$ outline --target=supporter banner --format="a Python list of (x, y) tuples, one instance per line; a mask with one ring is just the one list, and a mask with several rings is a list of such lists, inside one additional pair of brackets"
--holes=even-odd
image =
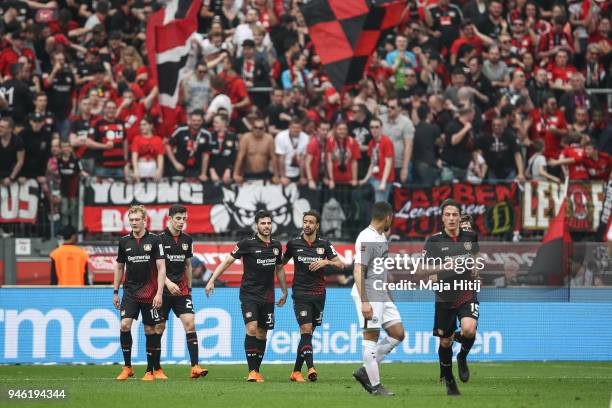
[(441, 224), (440, 204), (446, 199), (451, 198), (460, 202), (463, 207), (463, 213), (473, 215), (476, 224), (476, 228), (481, 235), (497, 235), (510, 233), (514, 230), (519, 206), (518, 188), (516, 184), (476, 185), (465, 183), (459, 183), (451, 185), (437, 186), (430, 188), (394, 188), (393, 193), (393, 205), (395, 209), (395, 217), (392, 232), (402, 238), (423, 238), (440, 230)]
[(188, 219), (186, 231), (192, 233), (222, 233), (232, 231), (250, 231), (257, 211), (264, 209), (272, 213), (274, 221), (274, 233), (283, 232), (292, 233), (301, 227), (302, 213), (313, 207), (317, 208), (319, 203), (319, 194), (306, 188), (298, 188), (297, 183), (286, 186), (257, 182), (227, 187), (216, 186), (209, 183), (189, 182), (150, 182), (131, 184), (120, 182), (104, 182), (84, 185), (83, 210), (83, 225), (91, 232), (128, 232), (127, 210), (131, 204), (142, 204), (146, 206), (149, 215), (148, 228), (153, 231), (161, 231), (165, 226), (165, 220), (169, 206), (173, 204), (181, 204), (188, 209)]
[(563, 185), (549, 182), (533, 182), (525, 183), (522, 199), (522, 227), (527, 230), (546, 230), (549, 226), (549, 222), (558, 212), (563, 200), (567, 195), (566, 221), (571, 231), (593, 231), (598, 227), (600, 218), (602, 212), (605, 192), (603, 183), (598, 181), (570, 183), (566, 194), (563, 190)]
[(37, 213), (39, 201), (39, 190), (38, 183), (33, 179), (29, 179), (24, 183), (13, 182), (9, 187), (2, 185), (0, 187), (0, 223), (35, 223), (37, 218)]
[(173, 204), (180, 204), (186, 206), (189, 212), (189, 227), (192, 232), (210, 233), (214, 231), (211, 221), (211, 211), (220, 193), (219, 189), (207, 188), (201, 183), (177, 182), (150, 182), (131, 184), (123, 182), (110, 182), (104, 181), (85, 184), (82, 202), (83, 227), (92, 232), (128, 232), (129, 226), (126, 212), (131, 204), (143, 204), (147, 207), (148, 219), (148, 228), (153, 231), (162, 231), (165, 227), (165, 220), (169, 206)]
[[(575, 289), (556, 295), (541, 289), (490, 289), (491, 293), (499, 298), (519, 292), (525, 295), (523, 301), (481, 302), (478, 333), (469, 358), (476, 361), (563, 360), (588, 361), (611, 359), (612, 338), (601, 333), (612, 324), (612, 289)], [(5, 289), (0, 289), (0, 364), (33, 363), (119, 363), (123, 362), (118, 335), (120, 326), (119, 313), (112, 305), (112, 289), (106, 288)], [(195, 289), (193, 295), (200, 359), (205, 363), (244, 362), (244, 325), (238, 300), (238, 288), (218, 288), (210, 298), (205, 297), (203, 289)], [(358, 362), (362, 360), (361, 335), (355, 308), (348, 289), (328, 289), (323, 325), (314, 332), (313, 341), (315, 360), (321, 362)], [(396, 303), (406, 328), (406, 338), (386, 361), (437, 361), (437, 338), (432, 336), (434, 305), (433, 301)], [(284, 307), (275, 309), (275, 329), (269, 333), (264, 363), (275, 362), (293, 363), (300, 336), (290, 299)], [(162, 340), (162, 364), (176, 362), (188, 364), (184, 330), (179, 320), (172, 313)], [(138, 364), (146, 360), (143, 328), (139, 319), (132, 327), (133, 345), (132, 360)], [(572, 327), (573, 336), (558, 336), (559, 328)]]

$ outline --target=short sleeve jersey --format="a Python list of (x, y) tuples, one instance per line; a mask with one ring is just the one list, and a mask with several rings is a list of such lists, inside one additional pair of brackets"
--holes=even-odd
[(230, 255), (236, 259), (242, 259), (244, 267), (240, 290), (240, 301), (249, 300), (264, 303), (274, 303), (274, 278), (276, 266), (282, 264), (282, 246), (280, 242), (273, 239), (269, 242), (265, 242), (255, 235), (253, 237), (247, 238), (238, 242)]
[(316, 271), (309, 271), (310, 264), (325, 259), (331, 260), (337, 256), (336, 251), (330, 241), (322, 238), (318, 237), (312, 242), (307, 241), (302, 235), (289, 241), (282, 260), (287, 261), (293, 257), (294, 263), (294, 276), (292, 288), (292, 293), (293, 297), (320, 297), (325, 296), (325, 283), (324, 268), (321, 268)]
[[(186, 264), (193, 256), (192, 246), (193, 242), (192, 237), (186, 233), (180, 232), (178, 236), (173, 236), (167, 227), (159, 236), (162, 242), (166, 263), (166, 275), (169, 280), (178, 285), (182, 296), (189, 295), (188, 279), (186, 275)], [(164, 286), (164, 295), (171, 296), (171, 292)]]
[(146, 303), (151, 303), (157, 292), (157, 268), (156, 261), (159, 259), (164, 259), (164, 250), (160, 237), (147, 231), (141, 238), (137, 238), (131, 233), (120, 238), (119, 242), (118, 251), (117, 262), (125, 264), (126, 269), (125, 280), (123, 285), (124, 295), (130, 297), (139, 302)]
[[(447, 257), (465, 257), (469, 255), (474, 255), (479, 252), (478, 235), (474, 232), (460, 230), (458, 237), (452, 237), (443, 231), (428, 237), (424, 246), (424, 258), (439, 258), (443, 260)], [(472, 291), (449, 290), (451, 291), (436, 292), (437, 301), (451, 303), (454, 308), (470, 301), (476, 301), (476, 293)], [(454, 281), (464, 280), (467, 281), (471, 280), (471, 270), (467, 270), (461, 273), (457, 273), (457, 271), (451, 271), (452, 276), (442, 279), (445, 282), (449, 282), (454, 289)]]

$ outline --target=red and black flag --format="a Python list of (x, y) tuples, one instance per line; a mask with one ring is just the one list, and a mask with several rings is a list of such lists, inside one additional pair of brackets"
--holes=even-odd
[(399, 24), (406, 4), (406, 0), (313, 0), (299, 6), (308, 27), (309, 34), (326, 72), (336, 90), (342, 91), (345, 86), (355, 85), (362, 79), (369, 60), (379, 41), (381, 33)]
[(550, 221), (549, 227), (543, 239), (529, 272), (532, 277), (537, 276), (542, 277), (541, 283), (549, 285), (563, 285), (564, 278), (568, 275), (571, 238), (568, 225), (565, 219), (566, 215), (566, 199), (564, 199), (558, 212), (554, 219)]
[(147, 25), (146, 45), (152, 78), (159, 91), (159, 101), (164, 130), (169, 136), (176, 122), (178, 106), (179, 85), (187, 70), (186, 66), (190, 49), (190, 40), (197, 31), (198, 23), (198, 16), (201, 6), (201, 0), (169, 0), (164, 7), (153, 14), (149, 19)]

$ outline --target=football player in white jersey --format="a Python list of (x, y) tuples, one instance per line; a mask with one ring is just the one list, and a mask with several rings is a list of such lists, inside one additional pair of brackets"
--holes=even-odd
[[(372, 209), (372, 218), (369, 226), (360, 233), (355, 245), (354, 277), (355, 281), (351, 294), (355, 303), (360, 324), (363, 330), (363, 366), (353, 372), (355, 379), (360, 382), (366, 391), (374, 395), (383, 396), (394, 396), (393, 392), (384, 388), (380, 381), (379, 364), (393, 349), (403, 341), (405, 334), (399, 311), (386, 290), (375, 290), (380, 286), (373, 284), (375, 280), (387, 281), (386, 271), (373, 271), (373, 264), (376, 258), (386, 258), (388, 251), (387, 238), (385, 234), (390, 230), (393, 217), (393, 210), (388, 202), (376, 202)], [(385, 330), (387, 335), (383, 340), (379, 342), (381, 328)]]

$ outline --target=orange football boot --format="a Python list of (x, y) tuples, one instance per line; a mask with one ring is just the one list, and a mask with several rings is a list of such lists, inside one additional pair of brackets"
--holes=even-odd
[(291, 373), (290, 380), (293, 382), (306, 382), (301, 372), (299, 371), (295, 371)]
[(144, 381), (153, 381), (155, 380), (155, 376), (154, 376), (153, 372), (147, 371), (144, 376), (141, 380)]
[(258, 373), (254, 370), (253, 370), (249, 372), (247, 379), (248, 382), (257, 382), (258, 380)]
[(307, 378), (308, 376), (309, 381), (313, 382), (317, 381), (318, 377), (318, 376), (317, 372), (314, 367), (313, 367), (308, 370)]
[(191, 378), (195, 378), (204, 377), (208, 374), (208, 370), (206, 368), (202, 368), (198, 365), (196, 365), (191, 368)]
[(115, 378), (119, 381), (124, 381), (128, 379), (130, 377), (134, 376), (134, 372), (132, 368), (131, 367), (123, 366), (121, 373)]
[(154, 378), (160, 380), (167, 380), (168, 378), (165, 374), (162, 368), (159, 369), (154, 371), (153, 374)]

